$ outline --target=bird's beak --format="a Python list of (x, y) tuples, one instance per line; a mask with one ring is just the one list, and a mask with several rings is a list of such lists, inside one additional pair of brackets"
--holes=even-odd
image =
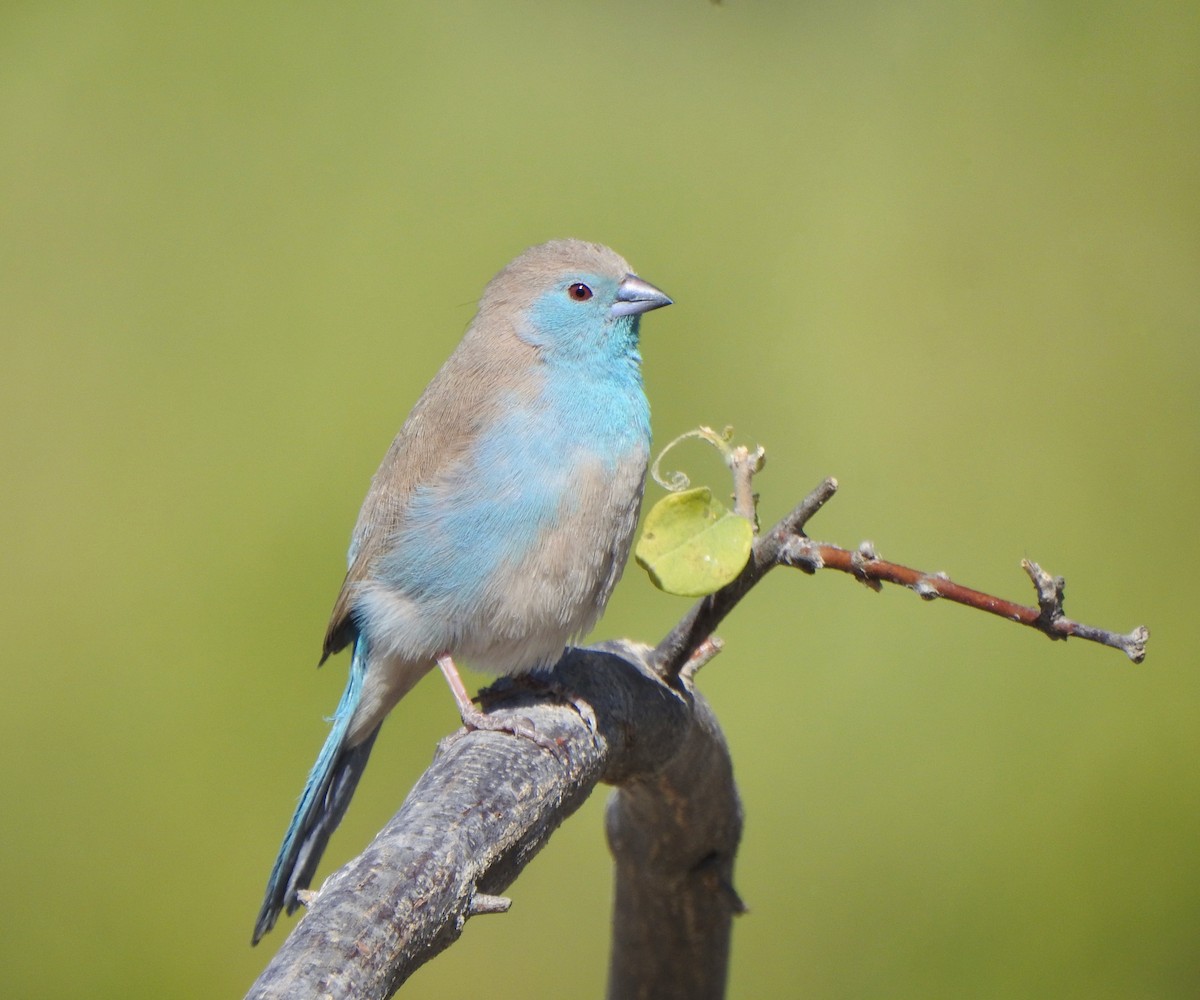
[(656, 287), (634, 275), (628, 274), (617, 288), (616, 300), (610, 308), (610, 316), (617, 317), (639, 315), (648, 311), (673, 304), (673, 300)]

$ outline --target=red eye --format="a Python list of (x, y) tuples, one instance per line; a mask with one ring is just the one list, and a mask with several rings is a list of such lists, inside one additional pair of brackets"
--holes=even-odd
[(593, 295), (591, 288), (582, 283), (574, 283), (568, 287), (567, 291), (569, 295), (573, 300), (581, 302), (589, 300)]

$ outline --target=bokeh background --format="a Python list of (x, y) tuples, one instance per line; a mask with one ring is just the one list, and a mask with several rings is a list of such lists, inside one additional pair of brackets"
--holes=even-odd
[[(1145, 666), (1085, 642), (1052, 643), (1025, 629), (899, 591), (875, 595), (842, 576), (775, 573), (722, 629), (729, 647), (701, 676), (732, 743), (747, 816), (737, 882), (752, 911), (736, 925), (730, 996), (1169, 998), (1200, 994), (1200, 674), (1195, 653), (1200, 341), (1200, 6), (1173, 2), (819, 4), (704, 0), (437, 4), (6, 4), (0, 12), (0, 261), (4, 692), (0, 702), (0, 964), (9, 997), (238, 997), (251, 983), (291, 924), (251, 951), (247, 942), (271, 860), (344, 681), (345, 658), (313, 670), (355, 512), (378, 460), (423, 386), (455, 344), (488, 277), (526, 245), (564, 234), (609, 242), (678, 301), (643, 324), (646, 379), (659, 443), (697, 424), (734, 425), (739, 440), (769, 448), (760, 509), (772, 521), (826, 474), (843, 486), (811, 531), (1013, 597), (1031, 597), (1018, 563), (1026, 555), (1068, 578), (1068, 613), (1122, 631), (1145, 621), (1155, 633)], [(514, 885), (512, 913), (471, 922), (460, 943), (410, 980), (407, 996), (601, 996), (606, 965), (609, 877), (598, 793)], [(457, 717), (439, 680), (427, 680), (394, 714), (323, 871), (355, 854), (393, 811)], [(687, 607), (629, 570), (597, 635), (658, 639)], [(722, 467), (697, 445), (670, 462), (720, 487)]]

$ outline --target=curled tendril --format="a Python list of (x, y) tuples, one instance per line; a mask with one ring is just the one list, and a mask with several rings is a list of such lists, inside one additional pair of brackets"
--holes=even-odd
[(680, 435), (666, 445), (657, 456), (650, 469), (651, 475), (658, 485), (669, 492), (681, 492), (690, 486), (690, 478), (682, 471), (672, 471), (665, 479), (660, 470), (660, 465), (668, 452), (685, 440), (695, 438), (703, 440), (719, 450), (728, 466), (733, 450), (730, 444), (734, 430), (732, 426), (727, 426), (719, 433), (705, 425)]

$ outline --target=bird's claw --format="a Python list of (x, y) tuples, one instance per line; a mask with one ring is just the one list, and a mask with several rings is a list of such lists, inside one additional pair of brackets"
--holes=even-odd
[(527, 739), (554, 755), (562, 763), (568, 763), (568, 758), (564, 749), (558, 741), (538, 732), (529, 724), (513, 719), (500, 719), (473, 708), (468, 711), (464, 710), (461, 714), (464, 726), (469, 730), (476, 730), (492, 732), (507, 732), (513, 735)]

